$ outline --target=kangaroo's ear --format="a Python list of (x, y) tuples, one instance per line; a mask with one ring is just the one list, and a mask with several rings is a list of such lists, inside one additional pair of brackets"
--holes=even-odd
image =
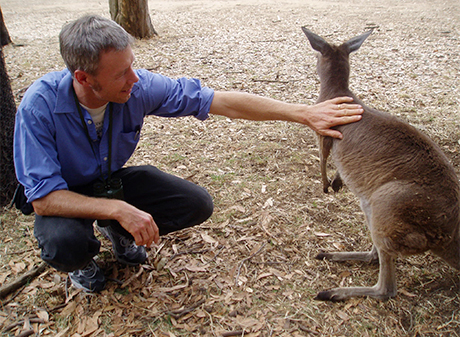
[(313, 49), (319, 52), (324, 55), (327, 51), (331, 49), (331, 48), (327, 41), (321, 37), (315, 34), (309, 30), (305, 27), (301, 27), (303, 31), (307, 37)]
[(348, 46), (349, 50), (350, 53), (355, 51), (359, 49), (362, 44), (366, 39), (373, 31), (374, 30), (371, 30), (359, 36), (355, 37), (344, 43), (344, 45)]

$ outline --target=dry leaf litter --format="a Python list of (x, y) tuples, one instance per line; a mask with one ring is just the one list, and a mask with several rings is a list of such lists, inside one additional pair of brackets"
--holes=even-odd
[[(108, 286), (100, 295), (86, 294), (69, 286), (66, 274), (48, 268), (30, 282), (3, 298), (0, 313), (0, 330), (3, 336), (413, 336), (460, 336), (459, 273), (429, 254), (397, 260), (399, 292), (397, 298), (384, 302), (359, 297), (342, 303), (323, 303), (312, 300), (318, 291), (335, 286), (368, 285), (377, 282), (378, 266), (359, 263), (336, 264), (313, 259), (320, 250), (366, 250), (372, 246), (357, 199), (346, 189), (336, 194), (323, 194), (320, 182), (318, 153), (315, 136), (307, 127), (283, 122), (254, 122), (212, 117), (203, 123), (192, 118), (174, 119), (150, 118), (146, 120), (140, 144), (129, 165), (151, 164), (206, 187), (215, 199), (215, 212), (211, 219), (200, 226), (162, 237), (161, 245), (149, 248), (149, 259), (140, 267), (125, 267), (116, 263), (108, 241), (102, 237), (103, 246), (98, 262), (106, 271)], [(333, 42), (339, 43), (372, 28), (374, 32), (357, 53), (351, 56), (351, 88), (369, 105), (392, 113), (416, 126), (439, 143), (459, 173), (459, 98), (459, 5), (457, 1), (415, 0), (409, 2), (352, 0), (310, 1), (149, 1), (151, 18), (160, 37), (135, 43), (136, 66), (173, 77), (199, 77), (204, 84), (219, 90), (241, 90), (291, 102), (314, 103), (318, 93), (318, 80), (315, 70), (315, 56), (300, 28), (304, 25)], [(13, 41), (20, 46), (7, 46), (4, 51), (13, 89), (18, 102), (29, 85), (44, 73), (64, 68), (59, 55), (57, 36), (63, 23), (86, 13), (95, 13), (108, 16), (108, 4), (94, 0), (60, 1), (31, 0), (25, 5), (16, 0), (3, 0), (2, 10)], [(33, 218), (5, 209), (0, 218), (2, 230), (0, 284), (4, 286), (40, 266), (39, 250), (33, 235)]]

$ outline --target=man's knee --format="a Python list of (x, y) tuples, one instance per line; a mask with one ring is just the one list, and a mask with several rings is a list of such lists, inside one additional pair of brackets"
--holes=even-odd
[(201, 191), (190, 201), (191, 210), (195, 215), (195, 220), (193, 225), (199, 224), (207, 220), (212, 215), (214, 208), (213, 200), (211, 196), (204, 188), (200, 187)]
[(35, 224), (34, 232), (41, 250), (41, 256), (43, 260), (53, 267), (61, 271), (68, 272), (84, 268), (100, 250), (100, 242), (95, 238), (91, 220), (82, 220), (51, 217), (41, 217), (37, 216)]
[(53, 267), (61, 271), (68, 272), (84, 268), (100, 250), (100, 241), (94, 242), (86, 240), (75, 240), (71, 238), (49, 239), (45, 245), (40, 245), (42, 249), (41, 256), (43, 260)]

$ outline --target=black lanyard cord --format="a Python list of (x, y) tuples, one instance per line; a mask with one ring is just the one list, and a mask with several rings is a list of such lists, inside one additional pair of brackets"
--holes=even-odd
[[(112, 149), (112, 136), (113, 114), (113, 104), (111, 101), (109, 104), (109, 123), (108, 130), (109, 134), (108, 147), (109, 145), (108, 152), (108, 178), (107, 182), (111, 182), (111, 171)], [(79, 101), (74, 88), (72, 88), (73, 93), (76, 104), (81, 120), (83, 126), (85, 131), (85, 133), (89, 142), (94, 155), (97, 158), (96, 152), (93, 146), (93, 143), (90, 136), (89, 131), (84, 118)], [(104, 179), (101, 166), (99, 166), (102, 181), (106, 184), (106, 180)]]
[(112, 150), (112, 133), (113, 127), (112, 129), (113, 123), (113, 104), (111, 101), (109, 104), (109, 122), (108, 131), (109, 135), (108, 144), (108, 180), (109, 184), (111, 180), (111, 174)]

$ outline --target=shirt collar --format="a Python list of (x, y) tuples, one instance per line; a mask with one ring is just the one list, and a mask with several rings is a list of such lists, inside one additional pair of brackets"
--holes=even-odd
[(61, 80), (58, 85), (56, 103), (54, 113), (72, 113), (77, 111), (76, 108), (74, 97), (72, 92), (73, 88), (73, 79), (69, 70), (66, 69), (64, 77)]

